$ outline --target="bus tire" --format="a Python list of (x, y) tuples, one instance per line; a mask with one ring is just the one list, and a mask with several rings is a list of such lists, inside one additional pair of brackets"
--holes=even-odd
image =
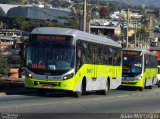
[(139, 87), (139, 91), (143, 91), (144, 89), (144, 87)]
[(147, 88), (152, 89), (152, 87), (153, 83), (154, 85), (154, 76), (152, 79), (152, 84)]
[(144, 89), (145, 87), (146, 89), (146, 79), (143, 85), (143, 87), (139, 87), (139, 91), (143, 91)]
[(152, 85), (151, 86), (150, 84), (149, 89), (152, 89)]
[(160, 87), (160, 81), (157, 81), (157, 85), (159, 89)]
[(79, 91), (75, 92), (74, 91), (74, 96), (78, 98), (81, 97), (82, 93)]
[(160, 81), (158, 84), (158, 88), (160, 88)]

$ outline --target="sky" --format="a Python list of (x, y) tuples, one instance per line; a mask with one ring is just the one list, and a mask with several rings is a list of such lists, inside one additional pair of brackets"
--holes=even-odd
[(160, 0), (105, 0), (108, 1), (113, 1), (124, 2), (131, 5), (140, 5), (151, 6), (160, 8)]

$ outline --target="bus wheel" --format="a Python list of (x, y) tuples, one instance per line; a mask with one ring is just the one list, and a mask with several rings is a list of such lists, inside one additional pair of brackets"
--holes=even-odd
[(144, 89), (144, 87), (139, 87), (139, 91), (143, 91)]
[(144, 89), (145, 87), (146, 89), (146, 79), (143, 85), (143, 87), (139, 87), (139, 91), (143, 91)]
[(152, 89), (152, 85), (151, 86), (150, 84), (149, 89)]
[(159, 89), (160, 87), (160, 81), (157, 81), (157, 85)]
[(153, 83), (154, 85), (154, 76), (152, 79), (152, 84), (147, 88), (152, 89), (152, 87)]
[(44, 89), (38, 89), (37, 92), (39, 96), (44, 96), (46, 92)]
[(79, 91), (75, 92), (74, 91), (74, 96), (78, 98), (81, 97), (82, 93)]

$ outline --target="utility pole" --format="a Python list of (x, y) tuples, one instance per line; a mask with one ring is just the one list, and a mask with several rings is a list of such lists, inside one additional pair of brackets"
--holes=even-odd
[[(152, 40), (153, 36), (152, 36), (151, 28), (152, 28), (152, 19), (151, 16), (149, 17), (149, 43), (148, 44), (150, 44)], [(146, 46), (146, 47), (148, 47)], [(146, 49), (148, 49), (146, 48)]]
[(86, 0), (84, 0), (83, 15), (83, 31), (87, 32), (86, 31)]
[(137, 21), (135, 21), (135, 46), (133, 47), (136, 47), (137, 41)]
[(129, 9), (127, 9), (127, 32), (126, 36), (127, 34), (126, 41), (126, 47), (128, 47), (128, 37), (129, 25), (129, 14), (128, 16)]

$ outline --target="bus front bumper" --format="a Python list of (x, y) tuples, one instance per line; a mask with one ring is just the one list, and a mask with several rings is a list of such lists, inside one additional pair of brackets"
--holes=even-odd
[(75, 86), (74, 84), (76, 83), (72, 82), (75, 80), (60, 80), (62, 81), (54, 80), (42, 80), (34, 79), (27, 77), (25, 79), (25, 87), (28, 88), (44, 89), (48, 89), (55, 90), (53, 89), (58, 90), (64, 90), (73, 91)]
[(125, 86), (138, 87), (143, 87), (144, 85), (143, 79), (139, 79), (135, 80), (136, 79), (131, 80), (133, 79), (128, 80), (122, 79), (122, 81), (121, 86)]

